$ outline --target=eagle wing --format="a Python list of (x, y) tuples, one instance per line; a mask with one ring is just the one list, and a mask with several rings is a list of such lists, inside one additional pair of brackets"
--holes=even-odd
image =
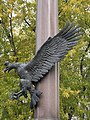
[(25, 68), (27, 70), (31, 77), (31, 81), (36, 82), (37, 82), (46, 75), (49, 71), (54, 65), (55, 63), (59, 61), (63, 58), (65, 57), (65, 56), (72, 47), (77, 44), (77, 42), (81, 37), (83, 33), (81, 31), (80, 27), (76, 26), (74, 26), (73, 22), (72, 24), (69, 22), (67, 22), (65, 26), (57, 35), (52, 38), (51, 37), (49, 38), (48, 39), (40, 48), (35, 56), (32, 60), (31, 62), (28, 62)]

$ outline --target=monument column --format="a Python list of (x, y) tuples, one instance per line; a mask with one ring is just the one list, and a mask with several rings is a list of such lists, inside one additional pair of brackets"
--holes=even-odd
[[(45, 76), (43, 80), (41, 80), (40, 84), (39, 82), (38, 89), (43, 92), (42, 93), (39, 104), (35, 111), (35, 120), (59, 120), (59, 83), (58, 72), (58, 68), (57, 63), (51, 70), (48, 74), (48, 75)], [(40, 47), (48, 38), (49, 37), (53, 37), (58, 31), (58, 0), (37, 0), (37, 14), (36, 31), (36, 52)]]

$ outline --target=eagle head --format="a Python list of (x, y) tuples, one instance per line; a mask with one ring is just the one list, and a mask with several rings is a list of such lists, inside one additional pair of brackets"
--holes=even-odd
[(14, 63), (10, 63), (9, 61), (5, 61), (4, 64), (6, 67), (5, 66), (4, 72), (7, 72), (8, 70), (8, 72), (13, 69), (15, 69), (15, 67)]

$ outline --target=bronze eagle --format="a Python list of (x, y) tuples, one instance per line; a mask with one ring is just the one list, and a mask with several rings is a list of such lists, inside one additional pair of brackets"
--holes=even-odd
[(40, 82), (40, 81), (50, 70), (55, 64), (55, 63), (60, 61), (61, 59), (65, 57), (69, 50), (71, 50), (73, 46), (75, 46), (78, 42), (78, 41), (82, 36), (83, 32), (82, 32), (80, 27), (79, 26), (75, 26), (73, 23), (67, 22), (64, 28), (57, 34), (52, 38), (50, 36), (48, 39), (40, 48), (34, 58), (30, 61), (26, 63), (21, 63), (17, 62), (15, 63), (11, 63), (7, 61), (5, 63), (6, 69), (5, 67), (4, 72), (8, 71), (8, 72), (13, 69), (16, 69), (18, 76), (19, 74), (20, 80), (20, 89), (21, 89), (18, 93), (14, 93), (12, 96), (12, 99), (19, 99), (19, 97), (23, 95), (26, 99), (27, 97), (27, 92), (28, 90), (31, 96), (31, 100), (30, 107), (33, 108), (36, 106), (40, 99), (40, 95), (43, 93), (36, 89), (37, 84)]

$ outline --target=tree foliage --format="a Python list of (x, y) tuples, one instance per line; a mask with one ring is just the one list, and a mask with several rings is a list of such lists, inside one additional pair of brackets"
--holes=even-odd
[[(20, 97), (23, 102), (23, 103), (16, 101), (12, 101), (10, 98), (10, 94), (16, 91), (18, 91), (19, 87), (19, 79), (15, 72), (16, 71), (11, 71), (8, 75), (8, 73), (4, 74), (3, 72), (4, 66), (3, 64), (5, 60), (8, 60), (12, 62), (15, 61), (23, 62), (28, 61), (34, 57), (35, 53), (35, 42), (36, 36), (35, 38), (36, 30), (36, 1), (34, 0), (31, 1), (27, 0), (1, 0), (0, 3), (0, 57), (0, 90), (0, 119), (3, 120), (25, 120), (23, 119), (29, 120), (33, 119), (33, 113), (30, 109), (30, 105), (29, 107), (30, 102), (29, 98), (27, 99)], [(78, 45), (73, 48), (68, 54), (64, 60), (60, 63), (60, 119), (63, 120), (70, 120), (76, 117), (81, 120), (89, 120), (90, 116), (90, 84), (89, 86), (90, 80), (90, 1), (88, 0), (78, 0), (80, 1), (74, 0), (58, 0), (58, 14), (59, 28), (62, 28), (65, 24), (67, 20), (74, 21), (75, 23), (80, 25), (85, 33), (85, 34), (81, 40), (79, 41)]]
[(9, 60), (11, 62), (23, 62), (28, 61), (32, 58), (35, 53), (35, 43), (36, 19), (36, 2), (34, 1), (28, 2), (30, 1), (24, 0), (1, 0), (0, 3), (0, 34), (1, 32), (0, 41), (0, 72), (1, 70), (0, 75), (0, 119), (3, 120), (22, 120), (26, 119), (28, 120), (32, 118), (33, 118), (33, 113), (30, 109), (30, 101), (28, 97), (28, 99), (24, 99), (22, 96), (21, 101), (22, 99), (23, 103), (21, 103), (17, 101), (13, 101), (10, 99), (11, 93), (15, 92), (15, 90), (18, 91), (19, 87), (19, 79), (16, 74), (15, 71), (10, 72), (10, 74), (4, 74), (3, 72), (4, 66), (4, 62), (5, 60)]
[(90, 93), (89, 95), (90, 88), (90, 84), (89, 86), (90, 80), (90, 40), (90, 1), (88, 0), (79, 0), (80, 1), (74, 0), (69, 0), (66, 2), (62, 0), (60, 1), (59, 2), (59, 24), (60, 28), (62, 27), (63, 23), (67, 20), (73, 21), (77, 24), (79, 24), (85, 33), (85, 34), (81, 40), (80, 40), (78, 45), (73, 48), (74, 49), (70, 51), (66, 57), (60, 64), (60, 86), (60, 116), (62, 120), (70, 120), (76, 117), (77, 119), (84, 120), (89, 120), (90, 116)]

